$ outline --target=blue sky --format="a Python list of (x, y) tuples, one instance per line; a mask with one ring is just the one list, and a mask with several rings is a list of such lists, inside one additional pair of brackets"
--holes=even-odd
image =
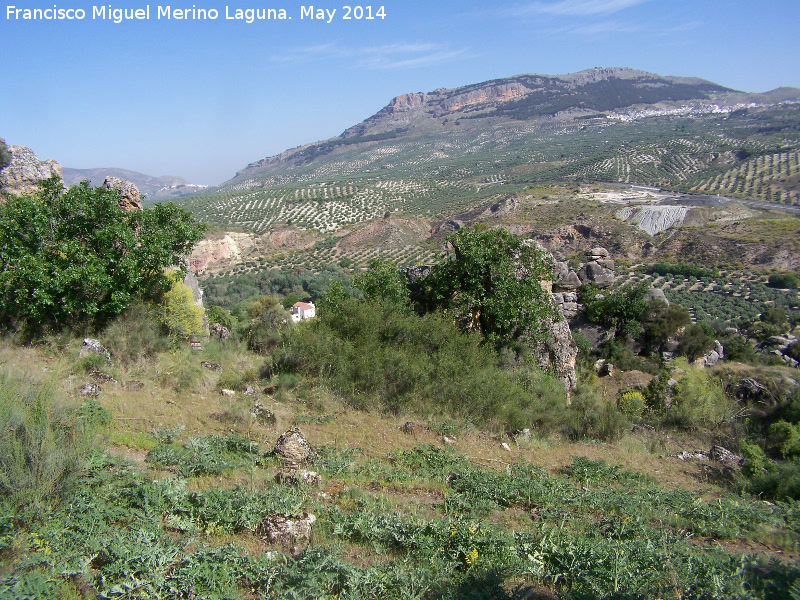
[[(386, 18), (342, 20), (344, 3), (318, 3), (188, 0), (181, 4), (123, 1), (110, 3), (111, 8), (151, 8), (150, 20), (117, 22), (92, 19), (92, 0), (39, 1), (3, 0), (0, 27), (3, 90), (0, 99), (0, 134), (9, 143), (29, 146), (42, 158), (53, 158), (72, 168), (120, 167), (155, 175), (180, 175), (195, 183), (216, 184), (228, 179), (248, 163), (302, 144), (328, 138), (375, 113), (397, 94), (458, 86), (521, 73), (568, 73), (596, 66), (628, 66), (667, 75), (699, 76), (736, 89), (762, 92), (781, 86), (800, 86), (800, 14), (796, 0), (544, 0), (511, 2), (388, 0), (370, 5), (374, 14), (383, 5)], [(7, 18), (8, 7), (82, 9), (87, 13), (84, 20), (34, 21)], [(193, 7), (220, 11), (217, 20), (156, 20), (157, 6)], [(291, 20), (246, 22), (225, 19), (226, 5), (231, 16), (237, 8), (284, 8)], [(300, 18), (300, 6), (337, 10), (331, 23)]]

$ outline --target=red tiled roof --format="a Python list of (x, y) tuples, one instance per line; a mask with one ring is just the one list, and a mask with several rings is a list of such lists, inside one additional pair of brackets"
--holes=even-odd
[(296, 302), (293, 306), (301, 309), (306, 310), (314, 309), (316, 307), (312, 304), (303, 302)]

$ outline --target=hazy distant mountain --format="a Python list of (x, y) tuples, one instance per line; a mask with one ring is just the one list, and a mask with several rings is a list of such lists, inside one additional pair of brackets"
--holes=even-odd
[(63, 167), (63, 179), (64, 183), (71, 186), (76, 184), (83, 180), (89, 180), (94, 187), (102, 184), (106, 177), (112, 176), (132, 182), (137, 186), (140, 192), (145, 198), (145, 204), (167, 199), (196, 194), (203, 191), (207, 186), (192, 184), (180, 177), (174, 176), (167, 176), (155, 177), (140, 173), (123, 169), (113, 168), (79, 169), (74, 169)]

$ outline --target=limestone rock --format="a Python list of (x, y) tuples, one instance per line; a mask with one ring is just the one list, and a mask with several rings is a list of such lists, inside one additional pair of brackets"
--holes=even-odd
[(599, 359), (595, 364), (595, 370), (598, 376), (604, 377), (613, 375), (614, 365), (610, 363), (605, 359)]
[(100, 341), (92, 338), (85, 338), (78, 356), (82, 358), (91, 354), (96, 354), (104, 356), (108, 366), (113, 366), (110, 355), (107, 349), (102, 345)]
[(578, 271), (577, 275), (582, 284), (593, 283), (601, 288), (608, 287), (614, 283), (615, 279), (615, 272), (602, 266), (596, 260), (583, 265)]
[(715, 366), (724, 355), (724, 348), (718, 340), (715, 340), (715, 349), (708, 352), (702, 357), (695, 361), (694, 365), (701, 367), (708, 367)]
[(517, 441), (531, 441), (532, 437), (532, 433), (530, 428), (525, 428), (516, 432), (514, 436)]
[(590, 260), (596, 260), (606, 258), (610, 256), (608, 250), (602, 247), (597, 247), (586, 251), (585, 254)]
[(8, 147), (11, 158), (9, 164), (0, 170), (0, 192), (8, 194), (21, 195), (35, 194), (39, 190), (38, 183), (55, 175), (62, 177), (62, 168), (59, 163), (51, 159), (40, 161), (32, 150), (23, 146), (12, 145)]
[(739, 462), (741, 458), (734, 454), (730, 451), (723, 447), (718, 445), (713, 445), (710, 450), (709, 455), (713, 460), (720, 462)]
[(581, 279), (575, 271), (568, 271), (567, 274), (556, 280), (555, 287), (562, 290), (574, 290), (578, 288), (582, 285)]
[(605, 259), (601, 258), (595, 260), (600, 266), (611, 271), (615, 271), (615, 264), (614, 260), (610, 259)]
[(403, 433), (410, 434), (414, 432), (415, 430), (415, 424), (412, 422), (408, 421), (403, 424), (400, 428), (400, 429)]
[(218, 364), (210, 361), (205, 361), (205, 360), (200, 363), (203, 368), (213, 371), (221, 371), (222, 367)]
[(532, 353), (540, 367), (553, 370), (556, 377), (562, 380), (569, 391), (577, 385), (577, 377), (575, 369), (578, 350), (567, 322), (562, 320), (557, 322), (548, 322), (547, 331), (543, 340), (533, 343)]
[(250, 409), (249, 412), (258, 423), (265, 423), (274, 424), (276, 421), (276, 417), (273, 412), (257, 400), (256, 400)]
[(320, 485), (322, 482), (322, 478), (317, 472), (304, 470), (300, 470), (289, 473), (278, 472), (275, 477), (275, 481), (283, 484), (295, 486), (304, 485)]
[(296, 544), (307, 543), (310, 539), (312, 527), (317, 518), (312, 514), (305, 512), (298, 516), (275, 513), (267, 516), (256, 528), (256, 534), (261, 535), (266, 542), (277, 543), (290, 548), (292, 554), (297, 555), (300, 551)]
[(77, 392), (79, 396), (90, 397), (96, 397), (100, 395), (101, 390), (100, 386), (94, 383), (85, 383), (79, 388)]
[(223, 340), (230, 338), (230, 330), (218, 323), (214, 323), (209, 326), (210, 336)]
[(276, 442), (274, 449), (274, 453), (283, 458), (295, 464), (305, 463), (316, 454), (304, 436), (297, 427), (292, 427), (281, 435)]
[(101, 187), (111, 190), (117, 190), (120, 196), (118, 202), (120, 209), (126, 212), (141, 210), (143, 209), (139, 191), (136, 185), (131, 182), (115, 177), (107, 177)]
[(118, 382), (111, 376), (105, 373), (96, 370), (92, 370), (87, 373), (96, 383), (109, 384), (114, 384)]
[(646, 301), (650, 302), (655, 300), (660, 301), (669, 306), (669, 301), (662, 289), (651, 287), (648, 292), (646, 296)]
[(235, 391), (228, 389), (221, 389), (220, 392), (222, 396), (227, 397), (235, 397), (236, 394)]

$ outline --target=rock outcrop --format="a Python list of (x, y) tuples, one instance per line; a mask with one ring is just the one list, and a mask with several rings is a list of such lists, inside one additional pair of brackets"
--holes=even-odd
[(79, 358), (83, 358), (92, 354), (96, 354), (104, 357), (108, 366), (113, 366), (110, 354), (106, 348), (102, 344), (99, 340), (91, 338), (85, 338), (79, 353)]
[(141, 210), (143, 209), (140, 193), (136, 185), (129, 181), (114, 177), (107, 177), (101, 187), (107, 189), (113, 189), (118, 191), (120, 195), (118, 203), (120, 209), (126, 212)]
[(26, 195), (35, 193), (38, 189), (38, 183), (55, 175), (61, 178), (62, 168), (60, 164), (51, 158), (41, 162), (31, 149), (23, 146), (12, 145), (7, 148), (12, 158), (7, 166), (0, 170), (0, 194)]
[(615, 282), (615, 262), (609, 256), (609, 252), (604, 248), (598, 247), (586, 251), (584, 255), (587, 262), (583, 264), (576, 270), (571, 269), (567, 261), (554, 261), (553, 271), (554, 275), (553, 289), (557, 292), (562, 291), (573, 291), (588, 283), (592, 283), (602, 288), (608, 287)]
[(293, 427), (280, 435), (276, 442), (274, 449), (274, 453), (291, 463), (297, 465), (306, 462), (316, 454), (308, 442), (305, 437), (297, 427)]
[(577, 275), (582, 284), (593, 283), (601, 288), (612, 286), (615, 280), (615, 266), (614, 261), (610, 259), (608, 251), (604, 248), (595, 248), (590, 250), (586, 251), (585, 255), (588, 261), (577, 271)]

